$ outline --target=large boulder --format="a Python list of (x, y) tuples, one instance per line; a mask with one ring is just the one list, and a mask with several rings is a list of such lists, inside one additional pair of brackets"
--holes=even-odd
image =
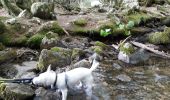
[(15, 84), (12, 83), (8, 84), (0, 84), (0, 97), (5, 100), (28, 100), (32, 99), (34, 95), (34, 91), (33, 90), (30, 86), (22, 84)]
[(72, 51), (69, 49), (62, 48), (56, 47), (52, 48), (51, 50), (43, 49), (41, 52), (37, 66), (37, 69), (41, 71), (41, 72), (45, 71), (50, 64), (51, 64), (52, 69), (54, 70), (58, 67), (61, 68), (59, 67), (64, 67), (70, 64), (71, 64), (71, 59)]
[(17, 57), (17, 53), (16, 50), (12, 49), (5, 49), (7, 50), (0, 51), (0, 64), (13, 59)]
[(54, 5), (53, 3), (41, 2), (35, 2), (37, 3), (33, 3), (31, 7), (31, 13), (34, 15), (32, 16), (38, 17), (42, 19), (53, 19)]

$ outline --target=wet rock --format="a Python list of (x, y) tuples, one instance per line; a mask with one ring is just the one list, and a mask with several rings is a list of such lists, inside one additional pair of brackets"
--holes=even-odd
[(123, 74), (116, 76), (117, 79), (123, 82), (130, 82), (132, 79), (128, 76), (124, 74)]
[(1, 69), (0, 72), (0, 77), (7, 78), (12, 78), (16, 76), (18, 72), (19, 71), (15, 68), (17, 67), (15, 67), (11, 64), (1, 64), (0, 69)]
[(121, 70), (122, 68), (123, 67), (116, 63), (112, 63), (114, 64), (112, 65), (114, 69), (115, 68), (117, 70)]
[(5, 100), (13, 100), (11, 99), (18, 100), (25, 100), (32, 99), (34, 94), (34, 92), (32, 88), (27, 85), (21, 84), (15, 84), (12, 83), (8, 84), (0, 84), (0, 97), (4, 99)]
[(16, 58), (17, 57), (17, 53), (16, 50), (12, 49), (5, 49), (7, 50), (0, 51), (0, 64), (5, 62), (8, 61), (9, 61)]
[(35, 91), (35, 95), (34, 100), (61, 100), (61, 96), (59, 92), (57, 92), (54, 90), (55, 91), (49, 90), (47, 90), (43, 88), (39, 88)]
[(125, 45), (120, 48), (120, 51), (118, 55), (118, 59), (124, 62), (132, 64), (137, 64), (141, 62), (145, 61), (149, 58), (149, 54), (148, 53), (143, 50), (145, 49), (140, 49), (135, 51), (134, 47), (130, 44), (129, 43), (125, 43)]
[(37, 62), (35, 61), (27, 61), (23, 62), (24, 63), (14, 65), (14, 66), (17, 70), (17, 75), (14, 77), (19, 78), (31, 78), (35, 77), (35, 73), (33, 71), (36, 67)]
[(133, 48), (132, 44), (128, 43), (123, 44), (120, 48), (119, 54), (118, 55), (118, 59), (127, 63), (130, 63), (130, 55), (134, 53), (135, 51), (134, 46)]
[(58, 66), (58, 68), (67, 66), (68, 65), (71, 63), (71, 59), (72, 51), (69, 49), (62, 48), (58, 47), (53, 47), (55, 48), (51, 48), (51, 50), (43, 49), (41, 52), (37, 66), (37, 69), (41, 71), (41, 72), (45, 71), (47, 67), (51, 64), (52, 69), (55, 70)]
[(32, 12), (33, 16), (38, 17), (42, 19), (52, 19), (53, 14), (54, 10), (54, 4), (53, 3), (41, 2), (35, 2), (37, 3), (33, 3), (31, 7), (31, 14)]

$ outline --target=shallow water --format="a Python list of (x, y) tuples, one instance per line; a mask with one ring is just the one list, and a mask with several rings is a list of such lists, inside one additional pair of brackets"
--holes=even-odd
[[(142, 64), (138, 65), (128, 65), (116, 60), (114, 61), (104, 61), (97, 70), (93, 73), (94, 75), (94, 79), (95, 81), (93, 87), (94, 85), (93, 91), (94, 97), (93, 95), (93, 100), (169, 100), (170, 96), (170, 60), (160, 58), (156, 57), (153, 57), (149, 59), (149, 60)], [(36, 65), (36, 61), (27, 61), (20, 64), (11, 64), (1, 65), (1, 67), (5, 67), (9, 68), (9, 66), (13, 66), (20, 71), (19, 72), (18, 74), (14, 73), (15, 71), (12, 72), (7, 70), (8, 74), (3, 74), (9, 77), (6, 78), (10, 78), (13, 76), (19, 76), (23, 74), (26, 71), (33, 69)], [(86, 96), (84, 95), (77, 95), (70, 96), (69, 95), (68, 100), (85, 100)], [(123, 80), (117, 79), (118, 74), (119, 75), (123, 75), (127, 76)], [(128, 76), (130, 79), (130, 81), (125, 81)], [(115, 68), (115, 64), (117, 65)], [(29, 75), (25, 77), (27, 77), (30, 75), (28, 74)]]

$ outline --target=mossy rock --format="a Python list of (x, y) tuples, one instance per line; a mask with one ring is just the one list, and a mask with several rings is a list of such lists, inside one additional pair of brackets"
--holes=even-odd
[(17, 53), (16, 50), (12, 49), (8, 49), (10, 50), (0, 51), (0, 63), (4, 63), (5, 62), (16, 58), (17, 57)]
[(151, 33), (148, 38), (149, 42), (155, 44), (166, 44), (170, 43), (170, 34), (165, 32), (154, 32), (156, 33)]
[(71, 58), (72, 62), (72, 63), (76, 63), (81, 57), (81, 56), (85, 55), (85, 52), (81, 49), (77, 48), (73, 48), (72, 51), (72, 56), (71, 54), (72, 60)]
[(36, 34), (34, 35), (30, 38), (28, 39), (27, 44), (29, 47), (34, 48), (40, 48), (41, 42), (45, 35), (41, 34)]
[(95, 44), (95, 46), (99, 46), (100, 47), (104, 50), (108, 49), (110, 47), (102, 42), (98, 41), (96, 41)]
[(5, 100), (28, 100), (33, 98), (34, 93), (33, 89), (30, 89), (32, 88), (23, 84), (15, 84), (9, 83), (11, 84), (0, 84), (0, 97)]
[(60, 35), (63, 35), (64, 32), (62, 28), (58, 23), (57, 21), (51, 21), (44, 23), (41, 27), (40, 25), (39, 31), (38, 29), (37, 33), (44, 34), (50, 31), (56, 33)]
[(87, 25), (88, 20), (84, 18), (82, 18), (77, 20), (76, 20), (73, 22), (75, 25), (82, 26), (82, 27)]
[(93, 51), (98, 54), (102, 54), (104, 52), (103, 48), (102, 48), (99, 46), (95, 46), (91, 47), (92, 50)]
[(127, 55), (130, 55), (134, 53), (135, 51), (135, 49), (132, 44), (128, 43), (123, 43), (125, 44), (121, 44), (120, 49), (119, 47), (120, 51), (121, 51)]
[(26, 45), (28, 38), (24, 35), (20, 34), (22, 35), (19, 35), (19, 36), (13, 33), (4, 33), (0, 35), (0, 43), (1, 41), (4, 45), (9, 46), (20, 46), (18, 47), (22, 46), (26, 46)]
[(132, 13), (128, 15), (127, 14), (125, 20), (128, 21), (133, 21), (135, 24), (137, 26), (142, 23), (145, 23), (152, 19), (153, 18), (146, 13), (142, 12), (135, 12), (137, 13)]
[(70, 64), (71, 62), (72, 51), (69, 49), (62, 48), (58, 47), (55, 47), (51, 48), (51, 50), (43, 49), (41, 52), (37, 66), (37, 70), (40, 70), (42, 72), (46, 71), (47, 67), (51, 64), (52, 69), (55, 70), (58, 68), (64, 67)]

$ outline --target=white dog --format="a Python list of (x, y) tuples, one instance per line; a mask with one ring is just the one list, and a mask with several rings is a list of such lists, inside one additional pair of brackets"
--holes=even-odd
[(92, 67), (90, 69), (86, 68), (79, 67), (81, 68), (76, 68), (72, 70), (65, 72), (57, 74), (53, 70), (52, 71), (50, 66), (49, 66), (46, 72), (42, 73), (37, 77), (34, 78), (32, 82), (35, 85), (47, 87), (45, 86), (49, 86), (54, 89), (54, 88), (59, 89), (60, 92), (61, 90), (62, 96), (62, 100), (66, 100), (67, 98), (67, 94), (69, 87), (73, 86), (78, 83), (81, 83), (83, 87), (84, 88), (88, 98), (91, 99), (92, 93), (92, 88), (93, 80), (92, 71), (96, 69), (99, 65), (99, 62), (94, 59), (93, 62)]

